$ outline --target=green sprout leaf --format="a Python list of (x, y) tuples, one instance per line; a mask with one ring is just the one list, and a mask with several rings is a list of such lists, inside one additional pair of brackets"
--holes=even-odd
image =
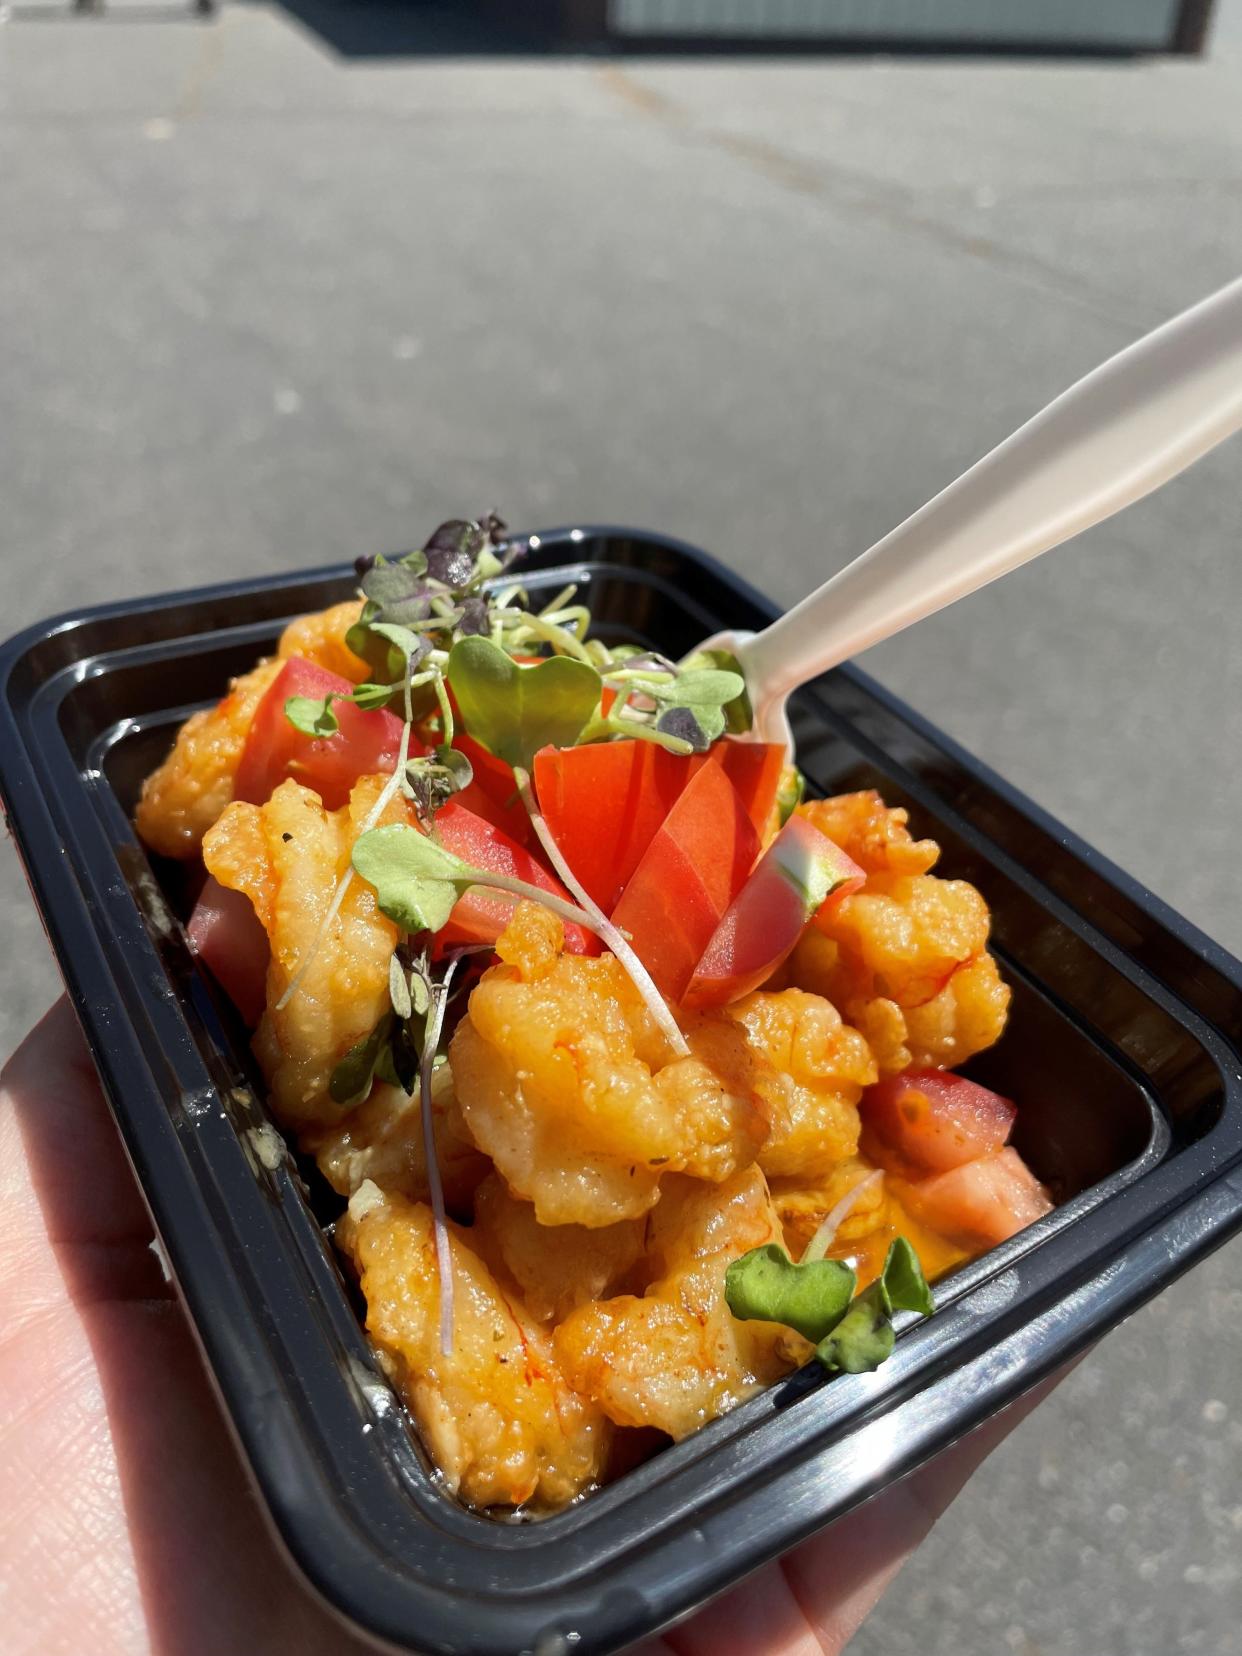
[(329, 1080), (329, 1093), (334, 1102), (343, 1106), (351, 1105), (365, 1098), (369, 1092), (382, 1056), (388, 1049), (394, 1025), (393, 1013), (388, 1012), (383, 1015), (369, 1034), (351, 1048), (334, 1068)]
[(390, 959), (389, 976), (389, 988), (390, 998), (394, 1012), (399, 1019), (404, 1020), (411, 1017), (414, 1011), (410, 982), (396, 952)]
[(466, 637), (453, 644), (446, 674), (468, 733), (491, 752), (516, 768), (530, 769), (535, 755), (543, 746), (572, 747), (599, 705), (602, 688), (600, 673), (587, 663), (560, 655), (531, 666), (519, 666), (499, 647), (484, 637)]
[(372, 829), (358, 838), (353, 848), (352, 863), (357, 873), (375, 889), (379, 909), (406, 932), (438, 931), (446, 924), (453, 905), (470, 885), (478, 882), (480, 871), (474, 870), (411, 826), (397, 823)]
[(736, 656), (726, 650), (714, 648), (697, 651), (682, 663), (682, 673), (707, 669), (713, 669), (725, 672), (738, 680), (739, 689), (722, 705), (727, 730), (734, 734), (745, 733), (753, 727), (753, 711), (739, 662)]
[(853, 1269), (843, 1261), (828, 1259), (796, 1264), (778, 1244), (770, 1243), (751, 1250), (729, 1265), (725, 1279), (726, 1300), (733, 1315), (742, 1320), (755, 1319), (786, 1324), (814, 1343), (823, 1340), (846, 1313), (857, 1282)]
[(385, 621), (372, 621), (369, 625), (370, 632), (382, 638), (399, 652), (404, 661), (418, 661), (430, 648), (426, 640), (402, 625)]
[(356, 686), (351, 699), (363, 712), (387, 707), (394, 697), (395, 687), (391, 684), (382, 684), (364, 683)]
[(868, 1372), (882, 1365), (894, 1348), (892, 1317), (895, 1311), (906, 1310), (928, 1315), (934, 1310), (934, 1302), (913, 1246), (903, 1237), (897, 1237), (890, 1245), (880, 1277), (853, 1301), (845, 1315), (817, 1345), (816, 1358), (827, 1370), (854, 1373)]
[(319, 699), (302, 696), (294, 696), (287, 699), (284, 708), (286, 718), (297, 730), (311, 737), (325, 737), (335, 734), (339, 729), (339, 723), (332, 709), (332, 702), (336, 697), (331, 693)]
[(675, 679), (666, 684), (652, 683), (647, 691), (654, 699), (681, 706), (723, 708), (738, 697), (745, 689), (744, 680), (739, 673), (706, 668), (680, 671)]

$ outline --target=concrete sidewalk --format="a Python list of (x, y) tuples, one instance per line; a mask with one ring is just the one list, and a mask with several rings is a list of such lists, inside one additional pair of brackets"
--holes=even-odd
[[(144, 6), (81, 22), (33, 0), (0, 25), (0, 481), (4, 631), (72, 604), (406, 545), (442, 517), (493, 503), (521, 525), (586, 520), (645, 523), (706, 545), (787, 600), (855, 554), (1101, 357), (1242, 268), (1242, 4), (1226, 5), (1209, 60), (1105, 62), (547, 58), (492, 54), (433, 12), (417, 13), (426, 53), (383, 55), (385, 7), (361, 7), (375, 55), (342, 56), (329, 45), (346, 7), (231, 6), (212, 24)], [(1233, 951), (1242, 952), (1235, 823), (1242, 818), (1239, 450), (1235, 444), (1120, 519), (870, 655), (868, 667)], [(852, 1647), (864, 1656), (1163, 1656), (1236, 1650), (1242, 1593), (1242, 1252), (1235, 1243), (1109, 1339), (975, 1480)], [(11, 851), (0, 853), (0, 905), (9, 941), (0, 997), (0, 1047), (9, 1048), (54, 992), (55, 978)]]

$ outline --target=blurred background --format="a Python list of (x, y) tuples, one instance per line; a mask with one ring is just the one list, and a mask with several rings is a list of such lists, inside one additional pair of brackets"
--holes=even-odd
[[(1242, 269), (1242, 0), (1180, 5), (1164, 0), (838, 0), (564, 0), (509, 8), (307, 0), (210, 8), (116, 0), (100, 15), (22, 0), (0, 7), (0, 591), (5, 632), (72, 605), (410, 546), (442, 519), (495, 506), (517, 527), (605, 521), (658, 528), (705, 546), (786, 602), (868, 546), (1084, 370)], [(1242, 818), (1241, 488), (1237, 441), (1135, 509), (864, 658), (867, 668), (1235, 952), (1242, 952), (1242, 896), (1233, 826)], [(1242, 1579), (1242, 1243), (1234, 1243), (1112, 1336), (978, 1475), (850, 1649), (860, 1656), (1222, 1656), (1238, 1649)], [(58, 982), (11, 846), (0, 847), (0, 1048), (7, 1052), (55, 994)]]

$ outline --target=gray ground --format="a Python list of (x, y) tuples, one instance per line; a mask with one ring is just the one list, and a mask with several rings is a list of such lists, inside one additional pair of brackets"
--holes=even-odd
[[(580, 519), (648, 523), (707, 545), (790, 600), (902, 517), (1069, 381), (1145, 327), (1237, 273), (1242, 251), (1242, 5), (1228, 0), (1209, 62), (670, 61), (477, 55), (343, 57), (277, 6), (234, 6), (214, 25), (147, 7), (79, 23), (44, 5), (16, 5), (0, 35), (0, 473), (3, 630), (80, 602), (403, 545), (442, 517), (493, 502), (522, 525)], [(872, 654), (870, 668), (1235, 952), (1242, 949), (1237, 857), (1242, 504), (1237, 443), (1122, 518)], [(852, 1647), (863, 1656), (1148, 1656), (1236, 1650), (1242, 1592), (1242, 1242), (1120, 1329), (978, 1476)], [(55, 992), (56, 978), (11, 850), (2, 851), (0, 1045), (7, 1049)], [(380, 39), (392, 16), (321, 3), (318, 14)], [(435, 14), (405, 13), (406, 42), (454, 40)]]

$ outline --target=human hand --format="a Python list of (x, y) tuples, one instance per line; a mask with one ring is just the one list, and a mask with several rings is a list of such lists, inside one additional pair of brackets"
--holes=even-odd
[[(232, 1656), (243, 1651), (346, 1656), (372, 1648), (337, 1622), (292, 1572), (270, 1535), (207, 1379), (184, 1313), (149, 1247), (152, 1229), (72, 1012), (62, 999), (18, 1049), (0, 1079), (0, 1304), (0, 1599), (5, 1649), (13, 1656), (121, 1656), (156, 1651), (172, 1656)], [(1036, 1393), (909, 1478), (634, 1655), (824, 1656), (841, 1650), (898, 1569), (986, 1454), (1038, 1399)]]

